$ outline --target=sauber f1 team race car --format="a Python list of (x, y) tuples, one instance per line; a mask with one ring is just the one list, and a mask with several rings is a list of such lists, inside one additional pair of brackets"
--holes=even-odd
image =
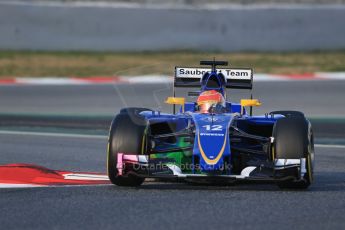
[[(201, 61), (199, 65), (206, 65), (210, 68), (194, 68), (176, 67), (175, 72), (173, 97), (169, 97), (165, 102), (172, 105), (174, 110), (172, 114), (164, 113), (145, 108), (124, 108), (115, 116), (110, 128), (107, 157), (108, 176), (112, 183), (119, 186), (140, 186), (146, 178), (157, 178), (163, 181), (183, 181), (195, 183), (208, 183), (213, 184), (232, 183), (239, 180), (248, 181), (272, 182), (283, 188), (305, 189), (313, 182), (314, 147), (312, 126), (301, 111), (275, 111), (259, 116), (252, 116), (252, 106), (259, 106), (260, 102), (255, 99), (243, 99), (238, 103), (227, 101), (227, 89), (252, 89), (253, 81), (253, 69), (217, 68), (217, 66), (228, 66), (226, 61)], [(175, 87), (186, 87), (193, 88), (198, 87), (200, 91), (189, 92), (187, 96), (193, 96), (198, 99), (193, 102), (186, 101), (184, 97), (175, 97)]]

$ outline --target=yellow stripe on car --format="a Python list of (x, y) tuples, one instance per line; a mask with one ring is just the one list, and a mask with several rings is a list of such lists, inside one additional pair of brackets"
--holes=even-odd
[(207, 164), (212, 165), (216, 164), (220, 159), (222, 156), (225, 149), (227, 136), (227, 132), (224, 138), (224, 140), (223, 145), (221, 149), (216, 158), (212, 159), (209, 159), (206, 155), (201, 145), (200, 136), (199, 134), (198, 136), (198, 146), (202, 157), (205, 161)]

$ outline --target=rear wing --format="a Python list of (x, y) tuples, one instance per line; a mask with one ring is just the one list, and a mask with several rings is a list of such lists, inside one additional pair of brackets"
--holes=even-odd
[[(221, 73), (225, 76), (226, 82), (226, 88), (243, 89), (252, 89), (253, 81), (253, 69), (249, 68), (217, 68), (217, 73)], [(193, 67), (175, 67), (175, 71), (174, 84), (175, 87), (201, 87), (201, 79), (203, 75), (207, 72), (211, 72), (211, 68)]]

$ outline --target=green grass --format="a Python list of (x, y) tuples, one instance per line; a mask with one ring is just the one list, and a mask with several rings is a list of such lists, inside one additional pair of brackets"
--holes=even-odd
[(233, 67), (249, 67), (254, 68), (255, 72), (260, 73), (292, 74), (299, 73), (310, 73), (322, 71), (345, 71), (345, 51), (340, 51), (297, 53), (257, 53), (253, 52), (235, 53), (208, 52), (180, 51), (124, 53), (118, 52), (45, 52), (23, 51), (0, 51), (0, 78), (15, 77), (28, 77), (33, 76), (37, 77), (54, 76), (74, 76), (78, 77), (93, 76), (126, 75), (161, 74), (173, 75), (174, 66), (178, 65), (187, 66), (198, 66), (199, 60), (213, 59), (214, 56), (217, 60), (228, 60)]

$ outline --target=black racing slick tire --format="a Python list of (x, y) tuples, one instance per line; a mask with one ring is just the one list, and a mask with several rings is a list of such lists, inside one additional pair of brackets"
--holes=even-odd
[(314, 149), (313, 131), (310, 123), (305, 117), (300, 114), (296, 114), (296, 116), (291, 115), (284, 118), (279, 119), (275, 124), (273, 130), (274, 143), (273, 148), (273, 159), (297, 159), (306, 158), (306, 172), (302, 178), (300, 178), (299, 173), (295, 171), (287, 170), (288, 175), (295, 177), (296, 178), (292, 180), (281, 181), (277, 183), (280, 188), (297, 189), (305, 189), (309, 187), (313, 180), (313, 171)]
[(136, 176), (135, 173), (127, 173), (123, 175), (118, 175), (117, 164), (117, 153), (136, 154), (143, 154), (145, 150), (147, 123), (146, 118), (138, 114), (143, 111), (149, 111), (149, 109), (137, 108), (127, 108), (121, 110), (120, 114), (117, 115), (112, 122), (109, 133), (108, 147), (107, 154), (107, 166), (108, 176), (111, 182), (116, 185), (121, 186), (130, 186), (132, 187), (139, 186), (144, 182), (144, 178)]

